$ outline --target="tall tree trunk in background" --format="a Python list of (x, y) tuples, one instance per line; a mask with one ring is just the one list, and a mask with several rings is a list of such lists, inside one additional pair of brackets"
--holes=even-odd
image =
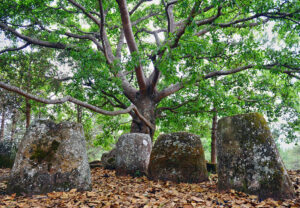
[(215, 108), (213, 110), (214, 114), (212, 119), (212, 123), (211, 138), (211, 163), (215, 164), (216, 162), (217, 155), (216, 152), (216, 148), (217, 132), (217, 112)]
[(12, 116), (12, 120), (11, 135), (11, 141), (13, 141), (15, 136), (17, 123), (19, 115), (19, 113), (17, 109), (14, 109), (13, 112)]
[(28, 129), (30, 125), (31, 119), (31, 105), (28, 98), (26, 98), (26, 129)]
[(82, 107), (78, 105), (77, 106), (77, 123), (82, 123)]
[(0, 140), (3, 140), (4, 138), (5, 125), (6, 115), (6, 110), (4, 105), (2, 108), (1, 122), (0, 133)]

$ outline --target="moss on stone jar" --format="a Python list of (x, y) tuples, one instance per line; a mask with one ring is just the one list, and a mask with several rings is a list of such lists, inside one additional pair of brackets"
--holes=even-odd
[(60, 142), (53, 140), (51, 145), (50, 148), (44, 148), (44, 145), (40, 143), (36, 144), (32, 149), (33, 152), (30, 158), (32, 160), (37, 160), (39, 163), (43, 161), (44, 160), (48, 162), (52, 160), (54, 155), (58, 148), (60, 144)]

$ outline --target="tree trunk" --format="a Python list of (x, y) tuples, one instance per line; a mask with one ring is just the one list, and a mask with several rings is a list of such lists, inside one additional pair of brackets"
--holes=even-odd
[(19, 113), (17, 109), (14, 109), (13, 111), (12, 120), (11, 135), (11, 141), (13, 141), (15, 136), (17, 123), (19, 115)]
[[(138, 92), (134, 101), (134, 104), (142, 115), (155, 126), (155, 110), (156, 104), (153, 99), (149, 94), (143, 95), (142, 94)], [(150, 128), (134, 114), (132, 116), (133, 118), (131, 126), (131, 133), (142, 133), (149, 134), (152, 140), (155, 132), (155, 130)]]
[(29, 101), (30, 100), (26, 98), (26, 129), (28, 129), (30, 125), (31, 119), (31, 105)]
[(77, 106), (77, 123), (82, 123), (82, 107), (78, 105)]
[(216, 148), (217, 132), (217, 112), (215, 108), (213, 109), (214, 113), (212, 120), (212, 124), (211, 137), (211, 163), (215, 164), (216, 162), (217, 155), (216, 152)]
[(4, 140), (5, 123), (6, 117), (6, 111), (5, 106), (3, 106), (2, 111), (1, 125), (0, 132), (0, 140)]

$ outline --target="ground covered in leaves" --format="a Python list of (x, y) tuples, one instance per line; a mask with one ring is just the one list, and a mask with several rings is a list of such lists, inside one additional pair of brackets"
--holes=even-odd
[(197, 184), (184, 184), (186, 183), (176, 184), (171, 182), (167, 182), (157, 181), (159, 182), (149, 181), (146, 177), (138, 178), (133, 178), (129, 176), (125, 177), (116, 177), (114, 171), (106, 170), (99, 167), (92, 169), (93, 187), (91, 191), (85, 192), (78, 192), (74, 189), (68, 192), (54, 192), (43, 195), (23, 196), (5, 195), (6, 181), (10, 169), (0, 169), (0, 207), (8, 208), (13, 207), (27, 208), (28, 207), (60, 207), (80, 207), (84, 208), (95, 207), (105, 207), (109, 208), (118, 207), (153, 207), (162, 208), (181, 207), (185, 208), (202, 207), (240, 207), (244, 208), (251, 207), (300, 207), (300, 171), (289, 171), (293, 182), (294, 187), (297, 193), (297, 197), (292, 200), (280, 201), (276, 201), (269, 199), (262, 201), (258, 201), (257, 197), (232, 190), (224, 193), (218, 193), (216, 189), (217, 175), (210, 175), (210, 181)]

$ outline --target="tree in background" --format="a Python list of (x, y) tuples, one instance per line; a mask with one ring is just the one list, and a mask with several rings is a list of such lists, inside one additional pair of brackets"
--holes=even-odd
[(300, 168), (300, 161), (299, 157), (300, 153), (300, 147), (299, 145), (295, 145), (293, 148), (284, 150), (282, 149), (280, 149), (280, 153), (281, 157), (284, 162), (287, 169), (294, 170), (299, 170)]
[[(49, 95), (57, 95), (60, 90), (61, 82), (57, 79), (56, 68), (50, 61), (53, 56), (53, 51), (44, 48), (35, 52), (30, 52), (20, 51), (16, 53), (2, 55), (0, 59), (0, 70), (1, 76), (0, 80), (9, 80), (9, 83), (24, 89), (28, 92), (37, 94), (41, 97), (48, 97)], [(17, 124), (19, 120), (25, 120), (25, 128), (27, 129), (33, 116), (32, 112), (40, 111), (35, 114), (36, 118), (47, 114), (47, 110), (42, 110), (43, 106), (39, 103), (31, 101), (27, 98), (24, 99), (20, 96), (2, 91), (1, 101), (6, 108), (7, 115), (11, 115), (6, 117), (11, 121), (11, 127), (10, 139), (14, 140), (15, 135), (17, 128)]]
[[(201, 106), (210, 111), (214, 109), (213, 104), (227, 111), (226, 106), (233, 102), (226, 98), (223, 107), (207, 98), (202, 95), (217, 97), (213, 94), (222, 95), (219, 99), (229, 96), (226, 85), (220, 85), (216, 88), (211, 83), (213, 79), (225, 83), (233, 83), (234, 87), (228, 90), (238, 94), (237, 99), (244, 102), (242, 98), (248, 99), (256, 96), (257, 91), (266, 86), (258, 81), (267, 76), (299, 89), (299, 60), (298, 56), (299, 32), (299, 2), (295, 1), (205, 1), (168, 1), (130, 0), (105, 1), (85, 0), (66, 0), (52, 1), (26, 0), (22, 1), (4, 0), (0, 7), (0, 27), (7, 37), (16, 44), (21, 41), (25, 45), (3, 49), (1, 53), (23, 49), (31, 45), (56, 49), (54, 53), (59, 53), (60, 60), (70, 65), (72, 82), (66, 87), (67, 94), (73, 96), (55, 100), (44, 99), (8, 84), (8, 78), (0, 82), (0, 87), (20, 94), (30, 99), (49, 104), (62, 103), (68, 101), (106, 115), (116, 115), (128, 112), (132, 118), (131, 132), (147, 133), (153, 137), (156, 129), (156, 119), (165, 115), (159, 115), (164, 109), (182, 106), (180, 110), (183, 114), (188, 114), (190, 109), (184, 107), (191, 105), (199, 111)], [(273, 32), (279, 34), (276, 40), (266, 40), (258, 38), (269, 23), (273, 23)], [(243, 82), (251, 84), (251, 93), (240, 91)], [(280, 49), (267, 47), (275, 41), (280, 41)], [(238, 79), (232, 78), (234, 74), (242, 74)], [(120, 107), (122, 110), (110, 112)], [(293, 95), (292, 99), (299, 94)], [(299, 101), (295, 104), (299, 106)]]

